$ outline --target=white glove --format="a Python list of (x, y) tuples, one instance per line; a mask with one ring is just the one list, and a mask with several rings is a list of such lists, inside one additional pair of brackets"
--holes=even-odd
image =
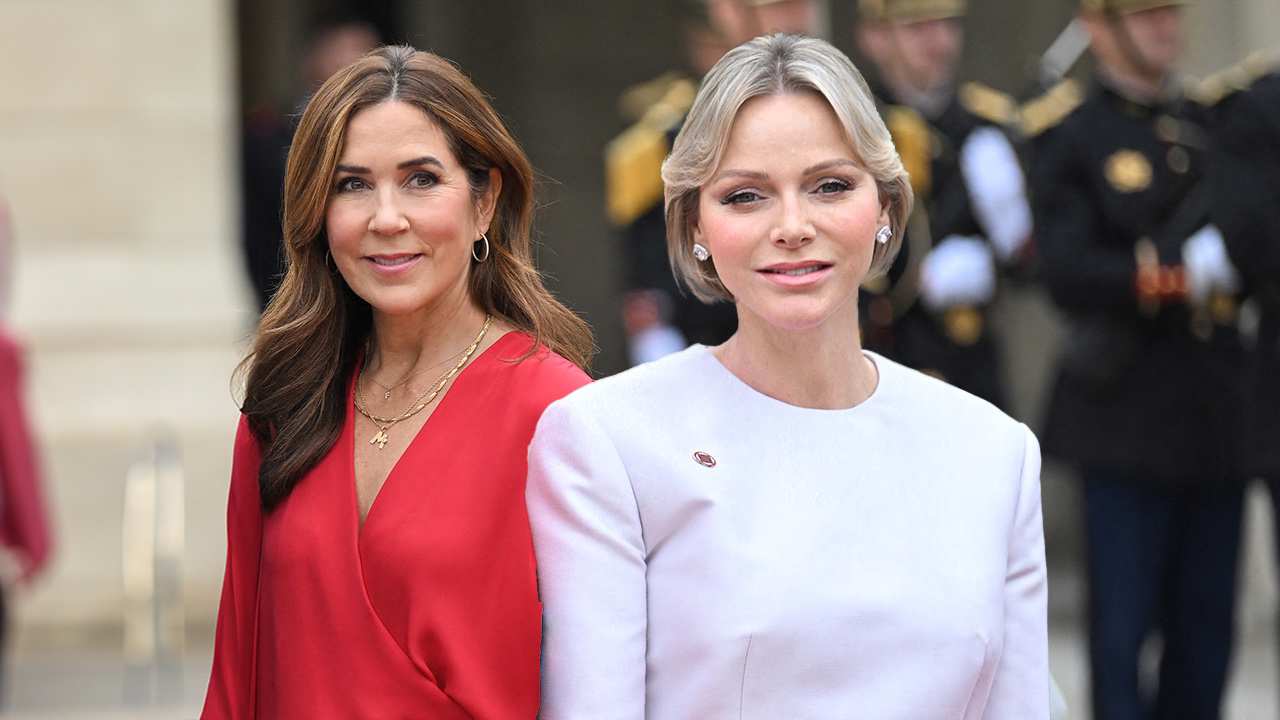
[(1240, 278), (1227, 253), (1223, 237), (1218, 228), (1211, 224), (1202, 228), (1186, 240), (1182, 249), (1183, 263), (1190, 297), (1195, 302), (1203, 302), (1214, 292), (1233, 293), (1239, 290)]
[(641, 330), (628, 338), (628, 353), (630, 362), (633, 366), (656, 360), (666, 355), (685, 349), (688, 344), (684, 337), (674, 326), (658, 323)]
[(959, 305), (984, 305), (994, 296), (996, 283), (996, 270), (990, 246), (979, 237), (948, 236), (925, 257), (921, 269), (921, 292), (924, 302), (931, 308), (937, 310)]
[(1014, 149), (1004, 134), (995, 128), (983, 127), (973, 131), (963, 145), (960, 152), (961, 169), (977, 219), (984, 230), (1002, 263), (1006, 263), (1018, 255), (1032, 234), (1032, 215), (1026, 195), (1022, 169)]

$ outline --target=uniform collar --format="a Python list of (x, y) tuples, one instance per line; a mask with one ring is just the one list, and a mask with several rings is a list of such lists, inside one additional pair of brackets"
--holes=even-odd
[(1162, 88), (1155, 96), (1151, 96), (1111, 73), (1103, 67), (1099, 67), (1095, 74), (1095, 82), (1102, 95), (1129, 114), (1141, 117), (1167, 111), (1179, 104), (1183, 97), (1182, 84), (1177, 76), (1171, 75), (1166, 79)]

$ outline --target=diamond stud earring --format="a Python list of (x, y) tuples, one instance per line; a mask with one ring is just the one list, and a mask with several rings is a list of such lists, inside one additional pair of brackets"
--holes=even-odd
[(875, 238), (876, 242), (881, 245), (887, 244), (892, 237), (892, 231), (890, 227), (886, 225), (881, 227), (877, 232)]
[(710, 252), (706, 247), (699, 243), (694, 243), (692, 249), (692, 254), (698, 261), (703, 262), (707, 261), (710, 257)]

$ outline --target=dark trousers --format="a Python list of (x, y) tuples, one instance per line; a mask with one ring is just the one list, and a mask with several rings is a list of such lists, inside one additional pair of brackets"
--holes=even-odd
[[(1174, 487), (1111, 468), (1094, 468), (1084, 471), (1086, 537), (1089, 580), (1089, 637), (1094, 720), (1211, 720), (1219, 718), (1231, 657), (1244, 491), (1243, 484)], [(1149, 634), (1157, 632), (1163, 641), (1157, 688), (1143, 688), (1139, 675), (1139, 654)]]

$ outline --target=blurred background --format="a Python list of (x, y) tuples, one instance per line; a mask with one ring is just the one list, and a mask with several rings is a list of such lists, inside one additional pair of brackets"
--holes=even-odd
[[(26, 400), (42, 466), (57, 554), (36, 583), (10, 591), (5, 718), (196, 717), (203, 697), (224, 559), (224, 513), (236, 408), (230, 378), (256, 322), (259, 306), (241, 244), (254, 219), (245, 178), (254, 163), (282, 162), (291, 117), (324, 69), (316, 43), (337, 55), (371, 37), (410, 44), (453, 58), (489, 94), (541, 173), (540, 260), (554, 290), (593, 325), (600, 346), (596, 374), (616, 373), (627, 363), (619, 303), (624, 266), (620, 243), (604, 212), (603, 147), (631, 122), (618, 108), (625, 89), (686, 65), (679, 19), (668, 3), (622, 0), (594, 3), (476, 0), (384, 0), (356, 3), (284, 0), (0, 0), (0, 193), (12, 217), (12, 247), (0, 259), (10, 290), (2, 321), (26, 347)], [(1250, 497), (1237, 653), (1227, 717), (1274, 718), (1279, 715), (1274, 620), (1276, 589), (1269, 506), (1258, 489)], [(961, 75), (1020, 97), (1033, 91), (1035, 62), (1072, 17), (1078, 0), (971, 0), (966, 54)], [(1068, 474), (1051, 465), (1045, 472), (1044, 504), (1051, 575), (1052, 660), (1074, 717), (1087, 717), (1078, 491)], [(997, 312), (1005, 335), (1014, 413), (1034, 427), (1039, 421), (1060, 323), (1039, 290), (1024, 286), (1006, 291)], [(1188, 11), (1192, 37), (1185, 70), (1201, 76), (1238, 61), (1251, 51), (1280, 48), (1280, 4), (1273, 0), (1201, 0)], [(822, 7), (827, 38), (853, 55), (854, 1), (831, 0)], [(355, 35), (325, 35), (325, 29), (351, 20), (362, 24)]]

